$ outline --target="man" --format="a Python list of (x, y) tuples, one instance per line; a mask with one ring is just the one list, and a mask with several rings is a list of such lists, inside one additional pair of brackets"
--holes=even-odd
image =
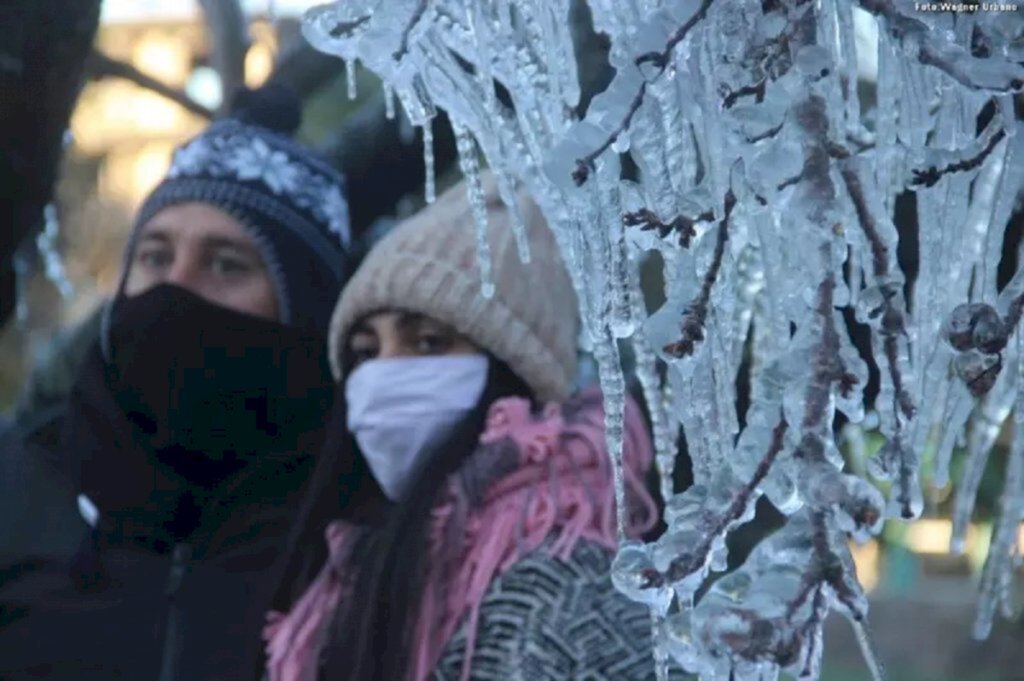
[(167, 176), (143, 204), (126, 248), (122, 278), (67, 399), (45, 434), (24, 432), (0, 445), (0, 678), (212, 680), (254, 678), (263, 613), (298, 496), (310, 469), (310, 454), (317, 451), (333, 393), (324, 340), (331, 311), (347, 274), (348, 220), (340, 175), (289, 138), (301, 120), (299, 105), (286, 90), (271, 88), (240, 93), (230, 117), (215, 123), (177, 151)]

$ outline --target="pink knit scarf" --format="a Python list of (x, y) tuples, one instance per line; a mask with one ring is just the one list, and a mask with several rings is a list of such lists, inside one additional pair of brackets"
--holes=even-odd
[[(613, 550), (616, 545), (616, 519), (611, 466), (604, 440), (603, 410), (599, 391), (587, 389), (564, 405), (548, 404), (540, 415), (531, 414), (528, 401), (519, 398), (501, 399), (491, 407), (480, 447), (448, 484), (441, 503), (434, 510), (429, 550), (428, 575), (415, 636), (413, 681), (425, 681), (436, 666), (447, 643), (462, 623), (466, 625), (467, 649), (460, 679), (469, 679), (481, 604), (491, 582), (524, 555), (543, 545), (555, 558), (567, 559), (581, 538)], [(341, 568), (353, 534), (349, 525), (335, 521), (326, 532), (331, 558), (289, 613), (270, 613), (265, 631), (269, 681), (316, 681), (319, 656), (344, 589)], [(627, 402), (623, 458), (629, 506), (629, 533), (632, 537), (651, 528), (657, 519), (657, 509), (642, 480), (652, 461), (651, 445), (636, 403)], [(500, 471), (481, 483), (478, 471)]]

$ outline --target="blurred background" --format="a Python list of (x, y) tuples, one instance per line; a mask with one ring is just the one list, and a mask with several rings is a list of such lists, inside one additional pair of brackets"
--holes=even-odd
[[(221, 112), (239, 85), (257, 86), (271, 79), (290, 85), (304, 100), (305, 118), (299, 137), (334, 161), (348, 175), (354, 233), (360, 238), (374, 233), (420, 206), (424, 173), (422, 143), (400, 114), (388, 121), (380, 85), (367, 73), (312, 50), (300, 36), (300, 14), (316, 0), (34, 0), (7, 0), (0, 10), (6, 38), (16, 21), (3, 13), (18, 5), (25, 16), (46, 17), (80, 41), (80, 51), (56, 51), (46, 66), (59, 75), (79, 74), (68, 84), (55, 77), (34, 81), (23, 116), (50, 117), (47, 97), (63, 86), (70, 120), (55, 146), (58, 164), (54, 191), (19, 229), (8, 267), (12, 283), (0, 296), (0, 370), (0, 415), (25, 405), (26, 392), (51, 390), (56, 395), (71, 377), (65, 372), (49, 373), (62, 346), (79, 342), (72, 329), (91, 314), (115, 286), (122, 250), (136, 208), (167, 169), (173, 149)], [(1024, 681), (1024, 629), (1019, 622), (1002, 621), (986, 643), (969, 639), (975, 600), (974, 585), (987, 547), (1010, 431), (1005, 429), (981, 486), (978, 509), (962, 555), (950, 555), (949, 487), (937, 488), (927, 480), (928, 518), (910, 525), (890, 521), (880, 538), (854, 549), (859, 575), (873, 598), (872, 626), (893, 681)], [(826, 643), (826, 680), (839, 681), (868, 678), (848, 624), (834, 616)], [(577, 48), (586, 100), (608, 82), (607, 44), (586, 29), (587, 15), (578, 1), (570, 20), (581, 25)], [(440, 188), (452, 180), (454, 149), (448, 124), (439, 116), (434, 132)], [(873, 106), (873, 34), (865, 23), (860, 54), (865, 110)], [(29, 146), (14, 174), (39, 171), (46, 185), (46, 148)], [(872, 452), (882, 443), (868, 429), (844, 433), (844, 445)], [(646, 273), (643, 284), (650, 308), (661, 304), (660, 282)], [(27, 51), (32, 42), (66, 40), (56, 31), (21, 37)], [(914, 221), (912, 207), (903, 206), (896, 218), (901, 230)], [(772, 526), (769, 508), (753, 524), (758, 536)], [(21, 200), (17, 183), (7, 182), (5, 201)], [(10, 92), (0, 92), (4, 116), (11, 115)], [(912, 234), (900, 263), (915, 257)], [(1010, 228), (1019, 235), (1023, 225), (1019, 209)], [(25, 86), (0, 78), (0, 90)], [(8, 125), (6, 136), (22, 134)]]
[[(116, 284), (122, 248), (137, 207), (166, 171), (174, 148), (200, 130), (228, 106), (231, 94), (241, 85), (256, 87), (273, 78), (294, 88), (304, 101), (305, 119), (298, 138), (323, 152), (352, 178), (349, 191), (364, 198), (353, 206), (353, 232), (363, 233), (383, 216), (400, 215), (415, 209), (417, 198), (410, 190), (422, 185), (422, 150), (416, 134), (398, 118), (387, 122), (380, 87), (363, 69), (355, 70), (355, 89), (351, 91), (343, 61), (315, 52), (300, 35), (301, 12), (317, 3), (311, 0), (85, 0), (75, 3), (21, 0), (13, 4), (54, 6), (69, 32), (81, 28), (97, 10), (94, 39), (84, 54), (78, 56), (81, 81), (63, 140), (52, 203), (37, 214), (43, 224), (27, 226), (40, 235), (25, 234), (13, 255), (14, 291), (3, 290), (0, 301), (9, 314), (0, 314), (0, 415), (15, 408), (36, 367), (47, 362), (59, 330), (71, 328), (89, 315)], [(450, 165), (449, 138), (442, 129), (437, 142), (441, 172)], [(28, 115), (51, 116), (41, 92), (14, 93), (39, 100), (36, 112), (29, 105)], [(43, 164), (43, 150), (31, 147), (25, 165)], [(383, 167), (391, 170), (385, 182), (366, 182)], [(67, 36), (41, 34), (25, 40), (63, 39)], [(16, 23), (5, 16), (0, 11), (5, 33)], [(46, 65), (54, 72), (60, 65), (54, 56)], [(4, 100), (4, 118), (14, 115)], [(74, 92), (74, 80), (61, 86)], [(3, 198), (13, 204), (19, 197), (9, 195)]]

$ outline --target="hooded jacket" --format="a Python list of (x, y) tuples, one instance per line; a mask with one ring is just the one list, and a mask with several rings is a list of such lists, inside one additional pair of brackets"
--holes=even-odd
[(90, 348), (50, 447), (39, 443), (18, 451), (3, 464), (29, 491), (1, 501), (19, 538), (0, 537), (0, 679), (11, 681), (33, 678), (74, 681), (129, 679), (170, 681), (258, 679), (259, 635), (286, 536), (311, 466), (311, 454), (321, 447), (322, 425), (333, 396), (324, 340), (274, 323), (231, 312), (174, 287), (162, 286), (124, 302), (112, 328), (113, 358), (105, 358), (97, 341)]

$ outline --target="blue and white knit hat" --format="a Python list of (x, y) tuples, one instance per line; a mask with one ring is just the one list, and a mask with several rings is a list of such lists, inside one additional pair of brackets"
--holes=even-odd
[(301, 106), (293, 93), (281, 85), (269, 85), (257, 90), (241, 90), (233, 102), (230, 116), (217, 121), (177, 150), (165, 179), (150, 194), (139, 211), (125, 251), (124, 273), (118, 291), (121, 295), (141, 227), (159, 211), (176, 203), (199, 202), (214, 206), (233, 216), (246, 228), (258, 246), (276, 291), (283, 324), (326, 334), (331, 312), (349, 272), (347, 262), (351, 240), (348, 209), (342, 175), (324, 160), (290, 138), (301, 122)]

